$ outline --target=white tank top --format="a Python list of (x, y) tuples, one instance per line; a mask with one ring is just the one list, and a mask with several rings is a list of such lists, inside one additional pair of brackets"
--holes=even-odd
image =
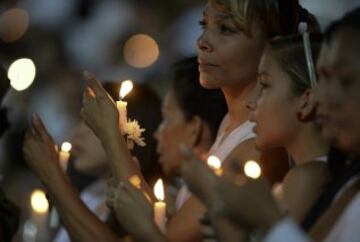
[(209, 151), (209, 155), (213, 155), (217, 157), (223, 162), (233, 150), (240, 144), (252, 138), (256, 137), (256, 135), (253, 131), (254, 123), (248, 120), (243, 123), (237, 127), (232, 131), (225, 137), (224, 128), (230, 120), (227, 114), (223, 120), (221, 124), (215, 141)]
[[(240, 144), (256, 136), (252, 130), (255, 125), (255, 123), (248, 121), (246, 121), (233, 130), (232, 132), (225, 137), (224, 129), (229, 121), (228, 113), (222, 121), (215, 141), (209, 151), (209, 155), (214, 155), (220, 159), (220, 161), (224, 161), (231, 152)], [(184, 184), (179, 191), (176, 200), (176, 209), (179, 210), (189, 198), (191, 194), (185, 184)]]

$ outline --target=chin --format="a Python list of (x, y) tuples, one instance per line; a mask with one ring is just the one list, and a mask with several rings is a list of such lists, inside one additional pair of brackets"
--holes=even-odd
[(219, 82), (215, 81), (215, 79), (208, 75), (203, 73), (200, 73), (200, 85), (205, 88), (208, 89), (216, 89), (220, 88)]

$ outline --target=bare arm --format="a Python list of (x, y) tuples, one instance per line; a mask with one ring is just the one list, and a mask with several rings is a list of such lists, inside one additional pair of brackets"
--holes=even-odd
[(60, 167), (58, 161), (58, 154), (55, 149), (55, 145), (51, 137), (47, 132), (46, 129), (39, 118), (33, 117), (33, 129), (27, 131), (24, 146), (24, 150), (26, 161), (43, 182), (49, 192), (54, 204), (59, 212), (65, 227), (74, 241), (111, 241), (119, 241), (119, 238), (112, 232), (108, 226), (101, 221), (84, 205), (75, 189), (72, 186)]

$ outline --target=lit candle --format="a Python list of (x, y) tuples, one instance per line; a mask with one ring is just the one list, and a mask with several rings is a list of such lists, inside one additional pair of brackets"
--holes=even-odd
[(155, 202), (154, 206), (154, 210), (155, 222), (162, 232), (165, 232), (166, 228), (166, 204), (164, 201), (165, 196), (164, 195), (164, 188), (163, 183), (161, 179), (159, 179), (156, 183), (154, 187), (154, 193), (158, 201)]
[(247, 161), (244, 166), (244, 171), (245, 175), (251, 178), (256, 179), (260, 177), (262, 172), (261, 169), (260, 165), (257, 162), (250, 160), (251, 161)]
[(209, 156), (207, 160), (207, 163), (209, 167), (213, 170), (216, 175), (221, 176), (223, 173), (223, 171), (221, 167), (221, 162), (218, 157), (214, 156)]
[[(70, 152), (72, 148), (72, 147), (71, 143), (67, 142), (63, 142), (61, 146), (61, 150), (59, 152), (59, 162), (60, 166), (64, 173), (65, 172), (66, 172), (70, 156)], [(49, 226), (52, 228), (55, 228), (59, 226), (59, 215), (55, 207), (52, 207), (51, 211), (50, 212)]]
[(69, 158), (70, 156), (70, 151), (72, 148), (72, 147), (71, 143), (67, 142), (63, 142), (61, 146), (61, 150), (59, 152), (59, 159), (60, 165), (63, 171), (66, 172)]
[(127, 80), (123, 82), (122, 82), (119, 93), (119, 98), (120, 100), (116, 102), (119, 114), (119, 122), (120, 128), (124, 127), (127, 122), (127, 102), (121, 100), (129, 93), (130, 93), (133, 88), (133, 84), (132, 81), (128, 80)]
[(40, 228), (42, 228), (46, 220), (46, 216), (48, 212), (49, 206), (49, 204), (46, 198), (45, 192), (39, 189), (35, 189), (31, 194), (30, 201), (32, 212), (31, 216), (24, 224), (22, 236), (23, 237), (23, 241), (35, 242), (37, 240), (37, 236), (40, 231)]

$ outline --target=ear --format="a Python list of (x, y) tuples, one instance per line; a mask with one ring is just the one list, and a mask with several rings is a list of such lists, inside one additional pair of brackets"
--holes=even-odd
[(309, 88), (303, 93), (300, 99), (300, 102), (297, 111), (297, 115), (299, 120), (305, 122), (313, 119), (315, 113), (316, 107), (316, 102), (314, 92), (314, 90)]
[(201, 143), (203, 134), (203, 120), (197, 115), (193, 117), (191, 121), (190, 134), (190, 140), (193, 147), (195, 147)]

